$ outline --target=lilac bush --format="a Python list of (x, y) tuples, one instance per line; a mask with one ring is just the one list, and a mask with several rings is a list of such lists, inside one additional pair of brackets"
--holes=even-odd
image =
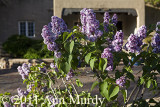
[[(116, 25), (118, 21), (118, 17), (115, 13), (111, 19), (108, 12), (104, 12), (104, 20), (102, 24), (96, 19), (96, 15), (92, 9), (86, 9), (86, 8), (80, 11), (81, 26), (75, 26), (72, 30), (68, 30), (64, 20), (55, 16), (51, 17), (51, 22), (43, 27), (42, 32), (42, 37), (44, 40), (44, 44), (46, 44), (49, 51), (53, 51), (54, 59), (52, 63), (48, 64), (43, 63), (34, 65), (25, 63), (17, 68), (19, 73), (22, 77), (23, 81), (27, 86), (25, 92), (20, 88), (17, 89), (17, 96), (22, 97), (22, 101), (15, 99), (14, 96), (5, 99), (5, 102), (1, 102), (5, 95), (0, 95), (0, 106), (10, 107), (19, 106), (24, 107), (28, 106), (47, 107), (57, 107), (61, 106), (70, 107), (75, 107), (77, 103), (72, 100), (77, 98), (80, 94), (80, 98), (85, 98), (89, 99), (96, 98), (95, 96), (92, 96), (91, 92), (97, 84), (99, 89), (98, 93), (103, 100), (103, 102), (97, 101), (93, 106), (101, 107), (110, 106), (128, 106), (129, 101), (134, 106), (140, 106), (138, 105), (144, 103), (148, 106), (150, 106), (150, 102), (146, 102), (143, 98), (144, 91), (147, 87), (150, 90), (156, 90), (158, 86), (157, 83), (157, 76), (160, 72), (160, 64), (159, 55), (160, 45), (159, 22), (157, 25), (156, 32), (152, 39), (151, 43), (147, 44), (144, 44), (143, 41), (149, 34), (147, 36), (147, 29), (144, 25), (139, 28), (135, 34), (130, 34), (124, 47), (125, 47), (126, 51), (122, 50), (123, 44), (123, 31), (121, 30), (117, 31)], [(92, 85), (91, 90), (79, 92), (75, 89), (78, 87), (83, 88), (83, 84), (78, 78), (78, 74), (84, 73), (79, 69), (87, 66), (92, 70), (95, 78), (97, 78)], [(141, 69), (138, 73), (142, 74), (137, 80), (134, 74), (133, 67), (134, 63), (140, 60), (141, 57), (144, 61), (140, 67)], [(137, 86), (131, 91), (139, 90), (135, 94), (131, 93), (127, 94), (128, 89), (130, 89), (130, 82), (134, 82)], [(77, 106), (84, 107), (93, 105), (91, 104), (81, 104), (81, 103)], [(121, 62), (122, 69), (116, 68)], [(118, 100), (123, 97), (124, 102)], [(147, 47), (147, 50), (141, 50), (145, 47)], [(29, 105), (29, 99), (33, 102)], [(38, 101), (34, 100), (37, 95)], [(137, 95), (141, 95), (141, 98), (138, 98)], [(56, 98), (62, 98), (62, 101)], [(24, 96), (28, 99), (25, 101)], [(131, 58), (134, 56), (133, 61)], [(19, 103), (17, 105), (14, 103)], [(75, 87), (76, 83), (77, 87)], [(83, 100), (79, 101), (82, 102)]]

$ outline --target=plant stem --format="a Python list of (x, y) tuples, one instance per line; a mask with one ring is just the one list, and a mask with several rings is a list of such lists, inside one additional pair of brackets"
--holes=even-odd
[(135, 85), (134, 89), (133, 89), (128, 98), (126, 102), (124, 107), (127, 105), (130, 100), (130, 99), (135, 91), (137, 89), (138, 85)]
[(102, 80), (100, 76), (96, 70), (97, 69), (93, 69), (93, 71), (96, 75), (98, 78), (99, 82), (103, 81)]
[(142, 90), (140, 99), (142, 99), (145, 91), (145, 87), (143, 83), (143, 89)]
[(133, 99), (132, 107), (133, 105), (134, 107), (134, 104), (138, 95), (138, 94), (140, 91), (142, 87), (142, 86), (141, 84), (138, 88), (138, 89)]

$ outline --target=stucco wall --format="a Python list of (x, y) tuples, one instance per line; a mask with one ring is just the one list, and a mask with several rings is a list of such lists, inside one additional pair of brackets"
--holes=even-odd
[(135, 9), (136, 10), (138, 15), (137, 18), (137, 27), (141, 27), (140, 26), (145, 24), (145, 7), (144, 0), (54, 0), (54, 15), (59, 16), (57, 17), (62, 17), (62, 12), (63, 8), (122, 8), (127, 9), (127, 8), (131, 9)]
[(53, 8), (53, 0), (9, 0), (7, 6), (0, 6), (0, 42), (4, 42), (8, 37), (14, 34), (18, 34), (18, 21), (34, 21), (35, 23), (35, 33), (36, 37), (34, 38), (41, 38), (41, 30), (43, 26), (49, 22), (50, 22), (50, 18), (53, 14), (53, 10), (50, 9)]

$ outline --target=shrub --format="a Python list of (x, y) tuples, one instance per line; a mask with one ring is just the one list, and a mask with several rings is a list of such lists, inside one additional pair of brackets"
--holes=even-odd
[(34, 59), (44, 58), (48, 58), (52, 57), (52, 52), (46, 51), (47, 50), (46, 46), (43, 46), (43, 41), (41, 40), (34, 40), (25, 36), (21, 35), (14, 35), (10, 37), (9, 37), (6, 42), (4, 42), (2, 46), (3, 46), (3, 49), (13, 57), (23, 58)]
[[(104, 18), (104, 22), (100, 31), (99, 27), (99, 23), (92, 9), (83, 9), (80, 13), (82, 26), (78, 27), (74, 27), (72, 31), (68, 30), (66, 25), (63, 20), (55, 16), (51, 18), (52, 20), (49, 24), (44, 26), (42, 30), (42, 36), (46, 45), (48, 50), (54, 52), (54, 58), (53, 63), (51, 63), (49, 68), (45, 63), (33, 65), (25, 63), (18, 67), (18, 73), (22, 76), (23, 82), (27, 84), (26, 90), (24, 91), (19, 88), (17, 90), (18, 93), (17, 96), (8, 97), (4, 98), (5, 96), (1, 94), (0, 101), (0, 105), (4, 105), (6, 107), (13, 105), (25, 107), (30, 105), (34, 106), (43, 107), (93, 107), (91, 106), (100, 107), (110, 107), (127, 106), (128, 103), (132, 103), (132, 107), (145, 106), (149, 107), (151, 103), (155, 103), (155, 107), (160, 105), (151, 98), (148, 102), (143, 98), (146, 91), (156, 91), (158, 88), (157, 78), (160, 71), (160, 60), (159, 56), (160, 50), (160, 21), (157, 25), (156, 32), (149, 44), (143, 44), (143, 40), (149, 35), (146, 26), (141, 26), (135, 34), (131, 34), (127, 39), (127, 43), (123, 46), (123, 33), (120, 29), (118, 32), (116, 27), (117, 21), (117, 16), (115, 13), (111, 19), (109, 13), (105, 11)], [(93, 83), (90, 90), (84, 91), (78, 93), (75, 87), (76, 84), (78, 88), (79, 87), (83, 87), (83, 84), (77, 77), (76, 80), (72, 79), (75, 74), (78, 75), (77, 70), (79, 70), (79, 60), (81, 63), (80, 67), (85, 67), (85, 65), (89, 65), (92, 70), (94, 75), (97, 79)], [(144, 60), (141, 66), (142, 66), (140, 70), (137, 74), (141, 73), (139, 76), (138, 80), (135, 78), (133, 66), (140, 59)], [(99, 89), (98, 94), (102, 97), (98, 98), (90, 93), (97, 85)], [(135, 87), (133, 88), (131, 93), (126, 92), (131, 88), (129, 83), (134, 82)], [(123, 66), (121, 70), (116, 69), (120, 62), (123, 62)], [(142, 49), (147, 46), (147, 51)], [(127, 51), (125, 51), (121, 48), (123, 48)], [(32, 49), (31, 52), (35, 52)], [(131, 59), (132, 56), (135, 59)], [(60, 80), (60, 82), (56, 80)]]

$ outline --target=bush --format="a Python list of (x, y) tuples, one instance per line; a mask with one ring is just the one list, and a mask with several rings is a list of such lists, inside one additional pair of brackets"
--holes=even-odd
[[(10, 37), (9, 37), (7, 41), (3, 43), (3, 49), (13, 57), (33, 59), (44, 58), (50, 58), (50, 57), (52, 53), (52, 52), (47, 51), (46, 47), (44, 46), (43, 45), (43, 41), (41, 40), (34, 40), (22, 35), (14, 35)], [(44, 47), (46, 48), (43, 48)]]

